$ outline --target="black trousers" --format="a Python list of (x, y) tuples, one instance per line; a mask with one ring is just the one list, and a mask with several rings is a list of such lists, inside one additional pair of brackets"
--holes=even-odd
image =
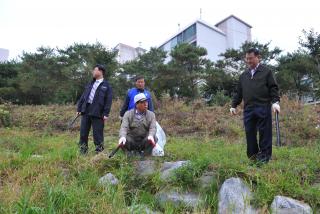
[(130, 136), (127, 136), (126, 138), (126, 142), (124, 148), (125, 149), (129, 151), (136, 151), (141, 152), (139, 151), (144, 151), (145, 154), (151, 154), (153, 148), (151, 144), (148, 143), (148, 141), (147, 137), (143, 138), (144, 137), (138, 137), (134, 138)]
[[(246, 107), (244, 111), (244, 122), (247, 144), (247, 156), (251, 159), (266, 160), (266, 161), (270, 160), (272, 153), (272, 120), (271, 105), (261, 106)], [(257, 137), (257, 133), (259, 133), (259, 143)]]
[(87, 152), (88, 148), (88, 138), (91, 127), (92, 125), (94, 143), (96, 147), (96, 151), (102, 151), (104, 148), (103, 141), (104, 143), (104, 137), (103, 133), (104, 127), (104, 122), (102, 118), (100, 118), (88, 115), (88, 113), (90, 110), (90, 106), (88, 103), (86, 112), (82, 115), (81, 119), (80, 134), (80, 139), (79, 143), (81, 151), (83, 152)]

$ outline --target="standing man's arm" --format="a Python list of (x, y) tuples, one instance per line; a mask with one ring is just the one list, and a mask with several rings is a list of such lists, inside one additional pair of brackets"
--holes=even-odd
[(127, 94), (123, 105), (120, 111), (120, 117), (123, 117), (125, 113), (128, 109), (130, 100), (129, 94)]
[(233, 97), (231, 108), (230, 110), (231, 114), (235, 115), (236, 113), (236, 108), (242, 101), (243, 97), (242, 93), (241, 76), (239, 78), (238, 84), (237, 86), (235, 95)]
[(84, 91), (81, 96), (77, 103), (77, 113), (80, 114), (81, 112), (81, 107), (84, 101), (86, 90), (87, 87), (85, 87)]
[(107, 93), (105, 97), (104, 103), (105, 105), (104, 104), (103, 115), (104, 117), (108, 117), (111, 109), (112, 101), (112, 89), (110, 85), (108, 87)]
[(271, 102), (273, 103), (280, 102), (279, 88), (274, 76), (271, 70), (269, 73), (267, 82), (268, 82), (269, 91), (271, 98)]
[(269, 73), (268, 77), (267, 82), (269, 88), (270, 98), (271, 96), (272, 108), (275, 113), (276, 112), (280, 113), (280, 107), (279, 103), (280, 101), (279, 88), (272, 71), (269, 71)]

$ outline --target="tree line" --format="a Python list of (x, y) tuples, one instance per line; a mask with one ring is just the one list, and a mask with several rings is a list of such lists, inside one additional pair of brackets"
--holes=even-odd
[[(115, 98), (123, 98), (129, 88), (133, 86), (133, 80), (136, 75), (144, 75), (148, 87), (159, 100), (164, 97), (179, 98), (189, 101), (201, 98), (210, 104), (223, 105), (230, 101), (239, 75), (246, 69), (244, 58), (245, 53), (248, 48), (258, 48), (261, 53), (263, 63), (271, 67), (274, 72), (282, 94), (286, 94), (290, 97), (301, 100), (306, 94), (313, 99), (318, 99), (320, 95), (319, 87), (320, 81), (320, 34), (311, 29), (307, 31), (303, 30), (298, 49), (290, 53), (285, 53), (277, 47), (271, 48), (270, 42), (265, 44), (257, 42), (246, 42), (238, 49), (229, 49), (221, 55), (221, 59), (214, 63), (206, 58), (207, 52), (205, 48), (187, 44), (182, 44), (175, 46), (169, 54), (158, 48), (152, 48), (144, 54), (140, 55), (134, 60), (121, 65), (117, 63), (117, 51), (107, 48), (100, 43), (92, 44), (82, 44), (76, 43), (63, 49), (46, 47), (39, 47), (35, 53), (24, 52), (18, 59), (0, 63), (0, 99), (19, 104), (28, 104), (75, 103), (81, 94), (84, 86), (91, 78), (91, 72), (94, 65), (98, 63), (105, 65), (107, 71), (106, 76), (113, 88)], [(166, 63), (167, 54), (171, 59)]]

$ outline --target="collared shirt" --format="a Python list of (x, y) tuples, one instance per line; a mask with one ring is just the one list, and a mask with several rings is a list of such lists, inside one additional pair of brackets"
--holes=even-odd
[(251, 74), (251, 79), (253, 79), (253, 77), (256, 71), (260, 64), (259, 62), (258, 64), (253, 70), (252, 68), (250, 72)]
[(146, 112), (139, 112), (136, 108), (135, 113), (135, 118), (139, 120), (142, 120), (143, 118), (146, 114)]
[(93, 99), (95, 95), (96, 90), (101, 83), (103, 82), (103, 77), (102, 79), (96, 80), (93, 85), (89, 96), (88, 103), (92, 104), (93, 100)]

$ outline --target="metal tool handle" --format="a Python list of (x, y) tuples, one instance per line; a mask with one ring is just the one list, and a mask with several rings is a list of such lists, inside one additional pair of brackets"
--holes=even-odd
[(78, 118), (81, 114), (79, 114), (72, 120), (73, 121), (69, 124), (68, 129), (71, 129), (73, 125)]
[(110, 153), (109, 158), (112, 158), (118, 151), (122, 146), (122, 144), (120, 144), (116, 147), (118, 148), (116, 148)]
[(279, 119), (279, 114), (277, 110), (275, 114), (276, 124), (276, 132), (277, 142), (277, 146), (281, 146), (280, 132)]

